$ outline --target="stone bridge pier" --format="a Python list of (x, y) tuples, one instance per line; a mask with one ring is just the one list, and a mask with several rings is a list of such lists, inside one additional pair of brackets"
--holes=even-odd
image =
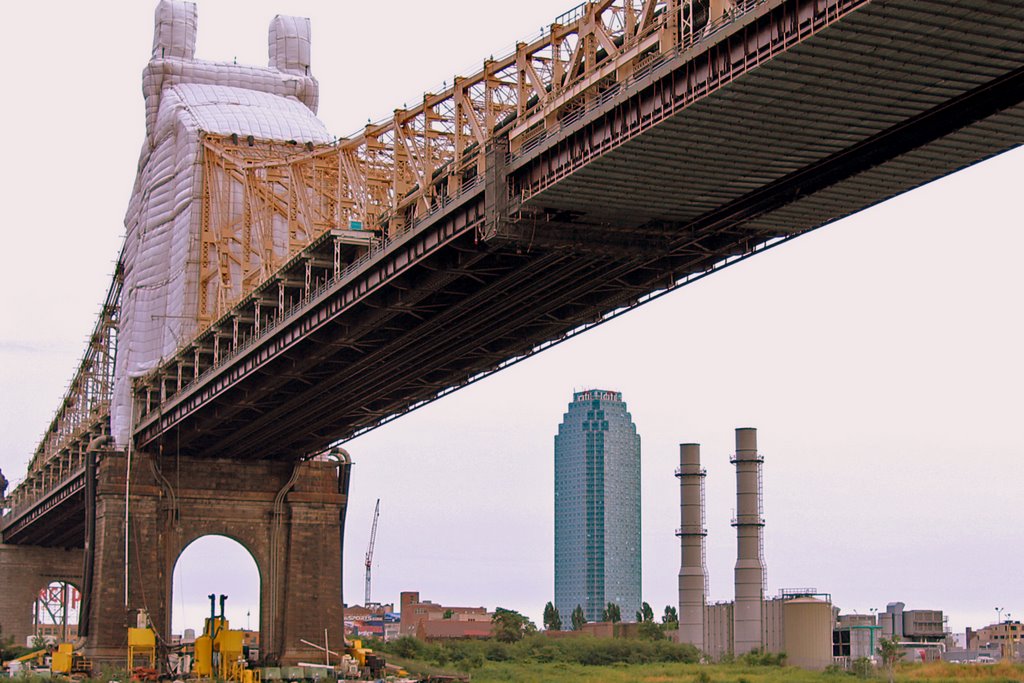
[(81, 589), (83, 569), (83, 555), (81, 549), (70, 549), (0, 544), (0, 634), (4, 638), (12, 637), (15, 644), (24, 645), (34, 633), (33, 608), (41, 590), (54, 581), (67, 582)]
[(171, 640), (172, 573), (179, 555), (191, 542), (205, 535), (221, 535), (235, 540), (248, 550), (259, 569), (261, 606), (259, 618), (261, 659), (286, 665), (322, 659), (323, 655), (300, 641), (323, 642), (325, 630), (331, 643), (343, 643), (342, 575), (341, 554), (348, 470), (337, 462), (316, 460), (302, 463), (162, 457), (136, 451), (129, 466), (124, 453), (108, 452), (98, 464), (92, 590), (85, 607), (86, 654), (96, 662), (124, 662), (127, 626), (135, 626), (138, 610), (146, 609), (161, 643)]

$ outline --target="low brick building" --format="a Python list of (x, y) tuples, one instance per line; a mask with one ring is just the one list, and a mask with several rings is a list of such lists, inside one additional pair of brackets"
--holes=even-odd
[[(483, 607), (461, 607), (447, 606), (420, 599), (420, 594), (416, 591), (401, 592), (400, 635), (421, 638), (425, 640), (480, 637), (489, 637), (493, 613), (489, 612)], [(487, 636), (478, 635), (486, 630)], [(435, 623), (442, 625), (434, 627)]]

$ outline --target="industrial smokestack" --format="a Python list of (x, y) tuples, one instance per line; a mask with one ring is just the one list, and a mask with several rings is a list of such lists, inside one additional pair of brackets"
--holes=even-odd
[(763, 459), (757, 452), (756, 428), (737, 428), (736, 433), (736, 454), (730, 461), (736, 465), (737, 485), (737, 502), (736, 517), (733, 523), (737, 530), (737, 560), (735, 568), (734, 642), (734, 654), (739, 655), (762, 649), (762, 611), (764, 592), (763, 530), (761, 495), (761, 466)]
[(680, 444), (680, 466), (676, 473), (680, 480), (681, 512), (681, 526), (677, 534), (680, 538), (681, 548), (681, 568), (678, 576), (679, 622), (679, 642), (692, 644), (701, 650), (705, 650), (704, 635), (704, 623), (707, 588), (707, 573), (705, 561), (705, 543), (704, 480), (707, 472), (700, 467), (700, 444)]

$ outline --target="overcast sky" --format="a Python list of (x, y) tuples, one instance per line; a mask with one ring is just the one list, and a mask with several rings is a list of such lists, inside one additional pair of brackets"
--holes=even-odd
[[(539, 621), (544, 603), (553, 598), (553, 437), (574, 389), (595, 387), (622, 391), (642, 439), (643, 594), (658, 614), (677, 599), (679, 500), (675, 470), (680, 442), (700, 441), (707, 471), (708, 562), (712, 599), (731, 599), (736, 537), (729, 523), (734, 505), (733, 428), (757, 426), (763, 452), (768, 590), (810, 586), (829, 593), (843, 610), (865, 612), (900, 599), (910, 608), (943, 609), (955, 631), (994, 621), (996, 606), (1024, 618), (1024, 585), (1011, 570), (1023, 560), (1019, 499), (1024, 468), (1021, 438), (1024, 326), (1021, 321), (1024, 150), (1016, 150), (844, 220), (696, 283), (347, 444), (355, 460), (345, 556), (347, 602), (362, 603), (364, 557), (375, 500), (382, 502), (373, 572), (373, 599), (397, 602), (399, 591), (413, 590), (438, 603), (518, 609)], [(73, 374), (113, 271), (144, 130), (141, 72), (150, 55), (154, 1), (8, 3), (0, 55), (7, 66), (2, 170), (4, 315), (0, 321), (0, 470), (17, 481)], [(198, 57), (266, 64), (266, 28), (275, 13), (310, 16), (313, 23), (313, 70), (321, 85), (321, 118), (335, 135), (346, 135), (499, 54), (570, 7), (539, 0), (363, 3), (199, 0)], [(255, 564), (227, 542), (205, 539), (185, 552), (175, 579), (175, 630), (200, 626), (208, 592), (229, 592), (228, 616), (242, 626), (246, 609), (257, 615)]]

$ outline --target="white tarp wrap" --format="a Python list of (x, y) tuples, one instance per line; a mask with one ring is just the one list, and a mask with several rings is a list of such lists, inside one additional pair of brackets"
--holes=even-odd
[(153, 50), (152, 56), (154, 59), (176, 57), (190, 60), (194, 58), (197, 29), (197, 6), (191, 2), (159, 2), (156, 11)]
[(310, 76), (311, 52), (311, 30), (309, 18), (276, 15), (270, 25), (269, 38), (270, 66), (282, 72)]
[(157, 7), (153, 57), (143, 74), (148, 134), (141, 153), (137, 178), (125, 220), (127, 231), (123, 258), (124, 276), (111, 422), (116, 444), (126, 446), (131, 426), (131, 380), (155, 368), (195, 335), (198, 303), (202, 138), (207, 133), (271, 140), (326, 143), (333, 139), (314, 114), (319, 86), (309, 74), (309, 21), (301, 18), (274, 17), (269, 40), (272, 65), (288, 67), (288, 74), (276, 68), (249, 67), (193, 60), (197, 15), (193, 3), (162, 0)]

